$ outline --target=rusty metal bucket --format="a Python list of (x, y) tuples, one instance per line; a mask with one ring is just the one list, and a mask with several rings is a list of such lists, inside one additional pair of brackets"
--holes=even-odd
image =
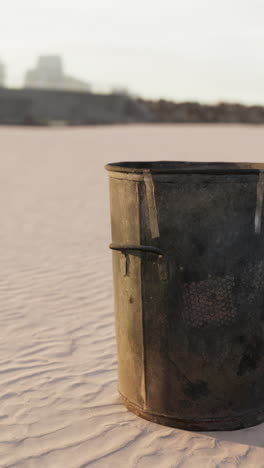
[(122, 401), (131, 411), (144, 418), (160, 424), (192, 430), (232, 430), (258, 424), (264, 420), (264, 243), (262, 220), (262, 208), (264, 185), (264, 165), (257, 164), (160, 162), (109, 163), (111, 210), (114, 287), (118, 357), (119, 389)]

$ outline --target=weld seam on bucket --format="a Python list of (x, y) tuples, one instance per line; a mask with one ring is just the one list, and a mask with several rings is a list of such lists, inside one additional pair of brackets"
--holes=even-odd
[(144, 181), (146, 189), (146, 195), (149, 215), (149, 219), (151, 234), (152, 238), (159, 238), (160, 236), (158, 222), (156, 203), (155, 196), (155, 189), (151, 172), (150, 171), (146, 171), (145, 173), (144, 171)]
[(261, 233), (262, 215), (263, 200), (264, 190), (264, 174), (262, 171), (259, 175), (259, 178), (257, 186), (257, 201), (256, 205), (255, 222), (255, 231), (256, 235)]

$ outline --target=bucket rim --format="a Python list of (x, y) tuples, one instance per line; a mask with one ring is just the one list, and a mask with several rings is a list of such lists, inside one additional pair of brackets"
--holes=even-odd
[(229, 162), (187, 161), (171, 161), (161, 160), (159, 161), (126, 161), (109, 163), (105, 165), (105, 170), (113, 172), (131, 173), (144, 174), (145, 172), (158, 173), (211, 173), (215, 174), (217, 173), (221, 174), (248, 173), (259, 173), (264, 171), (264, 163)]

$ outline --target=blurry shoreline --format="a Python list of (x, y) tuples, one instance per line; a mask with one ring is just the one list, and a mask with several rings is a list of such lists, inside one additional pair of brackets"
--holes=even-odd
[(126, 124), (133, 123), (173, 123), (177, 124), (186, 123), (203, 123), (264, 124), (264, 106), (258, 105), (248, 105), (224, 102), (210, 105), (197, 102), (176, 102), (165, 100), (147, 100), (120, 93), (103, 94), (88, 92), (60, 90), (26, 88), (22, 89), (0, 88), (0, 125), (54, 126), (59, 125), (71, 126), (82, 125)]

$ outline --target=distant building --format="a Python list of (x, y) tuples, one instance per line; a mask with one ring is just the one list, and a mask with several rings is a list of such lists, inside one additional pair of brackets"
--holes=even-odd
[(4, 64), (0, 61), (0, 87), (4, 87), (5, 85), (5, 68)]
[(64, 74), (63, 65), (61, 57), (56, 55), (51, 55), (49, 56), (40, 56), (38, 59), (37, 64), (35, 68), (27, 71), (26, 73), (24, 86), (27, 88), (58, 89), (70, 90), (79, 91), (90, 91), (90, 85), (85, 82)]

